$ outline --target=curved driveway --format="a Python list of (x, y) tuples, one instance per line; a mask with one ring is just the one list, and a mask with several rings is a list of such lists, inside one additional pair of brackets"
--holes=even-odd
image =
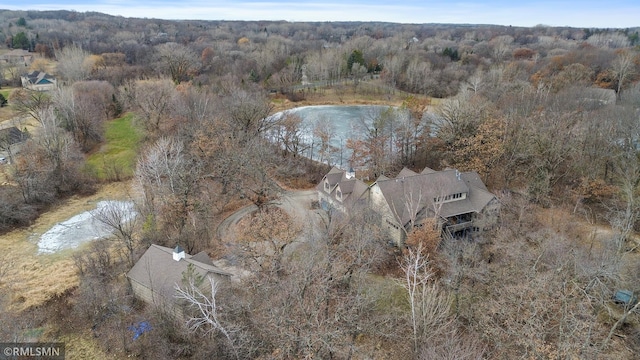
[[(317, 199), (317, 194), (316, 190), (293, 190), (289, 191), (284, 191), (279, 199), (271, 203), (286, 211), (291, 217), (297, 221), (302, 222), (308, 215), (309, 211), (311, 211), (311, 205), (312, 201)], [(219, 239), (223, 239), (230, 227), (235, 225), (244, 217), (257, 210), (256, 206), (252, 204), (243, 207), (234, 212), (222, 221), (218, 227), (216, 232)]]

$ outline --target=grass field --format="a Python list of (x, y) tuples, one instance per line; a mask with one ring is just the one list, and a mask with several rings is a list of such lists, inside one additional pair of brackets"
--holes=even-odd
[(91, 171), (93, 171), (99, 179), (109, 181), (126, 179), (131, 177), (135, 168), (135, 164), (137, 151), (141, 138), (141, 134), (135, 127), (133, 123), (133, 114), (128, 114), (112, 121), (110, 121), (106, 124), (105, 135), (105, 142), (99, 150), (89, 156), (87, 160), (87, 165)]
[(9, 89), (2, 89), (1, 91), (0, 89), (0, 94), (6, 99), (8, 99), (11, 92), (11, 90)]
[[(4, 107), (0, 108), (0, 122), (11, 119), (14, 115), (14, 113), (9, 105)], [(0, 95), (1, 93), (8, 102), (10, 95), (13, 90), (12, 88), (8, 88), (4, 87), (5, 88), (0, 89)]]

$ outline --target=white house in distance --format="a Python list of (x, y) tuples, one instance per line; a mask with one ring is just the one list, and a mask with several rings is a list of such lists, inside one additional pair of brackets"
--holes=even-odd
[(36, 91), (44, 91), (55, 90), (57, 87), (57, 80), (52, 76), (44, 72), (34, 71), (25, 75), (21, 76), (21, 80), (23, 88), (24, 88)]
[(392, 240), (400, 246), (403, 242), (406, 234), (414, 227), (421, 226), (426, 218), (437, 218), (446, 234), (467, 233), (478, 233), (490, 229), (496, 224), (500, 209), (500, 201), (486, 187), (476, 172), (460, 172), (454, 169), (439, 171), (426, 168), (419, 174), (405, 167), (394, 179), (382, 176), (369, 186), (355, 178), (355, 174), (344, 171), (334, 167), (330, 172), (326, 174), (316, 188), (321, 206), (325, 209), (334, 209), (342, 212), (357, 211), (357, 206), (368, 206), (380, 215), (383, 226), (387, 229)]

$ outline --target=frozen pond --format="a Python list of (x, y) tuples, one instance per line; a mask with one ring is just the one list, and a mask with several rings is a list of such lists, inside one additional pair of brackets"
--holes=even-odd
[(112, 230), (94, 218), (92, 214), (109, 208), (124, 212), (123, 221), (130, 221), (134, 219), (137, 214), (135, 211), (133, 202), (125, 201), (99, 201), (95, 210), (81, 213), (63, 222), (57, 224), (40, 236), (38, 243), (38, 253), (44, 254), (49, 253), (54, 253), (63, 250), (76, 248), (80, 245), (88, 241), (95, 240), (107, 237), (112, 234)]
[[(299, 115), (303, 123), (303, 139), (307, 149), (303, 155), (308, 158), (344, 168), (348, 166), (351, 155), (351, 150), (346, 148), (346, 139), (362, 139), (364, 128), (383, 112), (389, 109), (389, 106), (377, 105), (323, 105), (319, 106), (310, 106), (295, 108), (273, 116), (282, 116), (285, 112)], [(319, 153), (320, 147), (320, 139), (314, 135), (314, 129), (322, 123), (333, 134), (329, 142), (330, 148), (327, 154), (322, 155)]]

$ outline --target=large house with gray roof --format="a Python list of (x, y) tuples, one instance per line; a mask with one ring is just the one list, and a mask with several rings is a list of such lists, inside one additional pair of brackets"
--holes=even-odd
[(176, 286), (184, 286), (183, 281), (186, 275), (197, 276), (203, 279), (211, 276), (219, 280), (229, 279), (232, 275), (216, 266), (206, 252), (201, 252), (193, 256), (186, 254), (183, 248), (177, 245), (175, 249), (152, 244), (127, 274), (134, 293), (136, 297), (151, 305), (163, 307), (175, 313), (180, 311), (176, 301)]
[(444, 234), (477, 233), (490, 229), (496, 224), (499, 214), (500, 204), (496, 196), (489, 192), (476, 172), (460, 172), (454, 169), (439, 171), (426, 168), (419, 174), (405, 167), (394, 179), (382, 176), (369, 186), (356, 178), (354, 173), (346, 172), (334, 167), (317, 186), (320, 204), (325, 209), (333, 209), (345, 212), (352, 211), (355, 205), (370, 207), (380, 215), (382, 224), (388, 231), (391, 239), (398, 245), (402, 244), (407, 234), (415, 227), (420, 227), (427, 218), (435, 218), (440, 223)]

